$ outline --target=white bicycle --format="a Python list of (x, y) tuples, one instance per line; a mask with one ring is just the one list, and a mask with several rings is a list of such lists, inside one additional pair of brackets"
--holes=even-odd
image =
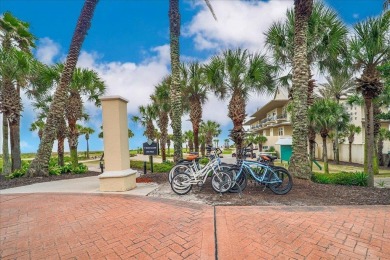
[(212, 187), (216, 192), (223, 193), (228, 191), (232, 183), (231, 177), (226, 171), (230, 168), (224, 164), (222, 167), (219, 155), (223, 152), (218, 148), (211, 148), (212, 152), (211, 153), (209, 162), (203, 167), (196, 163), (195, 158), (192, 164), (185, 164), (177, 165), (170, 171), (171, 187), (176, 194), (183, 195), (187, 194), (192, 188), (193, 185), (203, 186), (210, 172), (212, 174), (211, 176), (212, 180), (211, 181)]

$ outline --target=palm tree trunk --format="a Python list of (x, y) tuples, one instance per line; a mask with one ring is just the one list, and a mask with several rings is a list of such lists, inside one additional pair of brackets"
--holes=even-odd
[(74, 69), (76, 66), (81, 47), (87, 34), (87, 32), (91, 25), (91, 22), (98, 0), (86, 0), (76, 26), (75, 32), (74, 32), (64, 69), (61, 75), (60, 83), (55, 92), (53, 100), (51, 104), (44, 130), (44, 133), (37, 152), (36, 158), (31, 162), (30, 167), (26, 175), (30, 177), (37, 176), (48, 176), (48, 166), (54, 141), (56, 136), (56, 128), (60, 119), (64, 114), (64, 110), (67, 96), (66, 93), (73, 74)]
[(2, 132), (3, 138), (3, 148), (2, 146), (3, 152), (3, 166), (2, 173), (3, 175), (7, 175), (11, 173), (11, 163), (9, 153), (9, 148), (8, 144), (9, 136), (8, 121), (6, 117), (3, 112), (3, 134)]
[[(336, 164), (340, 164), (339, 159), (339, 135), (338, 124), (335, 129), (335, 151), (334, 160)], [(339, 104), (339, 99), (337, 99), (337, 104)]]
[(21, 160), (20, 141), (20, 126), (18, 122), (20, 120), (16, 119), (12, 119), (12, 123), (9, 124), (10, 128), (10, 132), (11, 150), (11, 156), (12, 168), (11, 166), (12, 171), (16, 170), (21, 168)]
[(195, 152), (199, 152), (199, 125), (201, 121), (202, 117), (202, 105), (199, 99), (196, 99), (192, 101), (191, 102), (190, 119), (192, 124), (194, 136), (194, 140)]
[(312, 0), (294, 0), (295, 14), (294, 52), (293, 73), (293, 85), (292, 89), (293, 105), (292, 115), (293, 131), (292, 139), (293, 137), (293, 151), (289, 166), (289, 171), (298, 178), (309, 179), (311, 178), (311, 172), (310, 165), (307, 158), (307, 139), (308, 131), (307, 108), (307, 92), (309, 76), (309, 70), (307, 55), (307, 42), (308, 20), (312, 12), (313, 2)]
[(374, 184), (374, 160), (376, 160), (376, 154), (374, 150), (375, 147), (373, 146), (375, 142), (374, 137), (374, 120), (372, 99), (369, 97), (365, 97), (365, 104), (367, 112), (366, 114), (365, 127), (365, 142), (367, 151), (366, 156), (367, 166), (368, 182), (368, 186), (373, 188)]
[(203, 143), (205, 142), (201, 143), (201, 154), (203, 158), (205, 155), (205, 149), (206, 151), (205, 147), (205, 143)]
[(182, 105), (181, 99), (180, 78), (180, 47), (179, 43), (180, 29), (180, 21), (179, 4), (179, 0), (170, 0), (169, 14), (170, 22), (170, 49), (171, 63), (172, 79), (170, 92), (172, 112), (172, 121), (171, 125), (173, 130), (174, 152), (174, 161), (177, 162), (182, 158), (182, 134), (181, 127)]
[(58, 141), (57, 147), (58, 161), (58, 165), (60, 166), (64, 166), (64, 143), (65, 139), (63, 138), (59, 138)]
[(68, 121), (69, 129), (68, 141), (69, 145), (71, 161), (72, 165), (74, 168), (78, 166), (78, 155), (77, 151), (78, 141), (78, 131), (76, 125), (76, 121), (72, 120), (73, 121)]
[(245, 119), (245, 107), (246, 105), (245, 100), (240, 92), (236, 91), (233, 94), (228, 106), (228, 115), (231, 119), (233, 123), (233, 129), (230, 134), (231, 139), (235, 142), (236, 146), (237, 155), (237, 159), (241, 159), (242, 154), (240, 153), (243, 145), (244, 137), (243, 123)]
[(165, 146), (167, 142), (167, 134), (168, 136), (167, 129), (169, 120), (168, 118), (168, 114), (165, 112), (161, 112), (159, 118), (159, 126), (161, 133), (161, 137), (160, 141), (161, 147), (162, 161), (165, 162), (166, 160), (166, 150)]
[(86, 155), (87, 159), (90, 159), (89, 152), (89, 138), (86, 138), (87, 146), (87, 157)]
[(322, 137), (323, 141), (323, 155), (324, 167), (324, 171), (327, 175), (329, 173), (328, 162), (327, 150), (327, 146), (326, 137)]
[(384, 166), (383, 149), (383, 144), (384, 140), (383, 137), (379, 136), (378, 141), (378, 156), (379, 166)]
[(353, 143), (349, 142), (349, 161), (351, 164), (352, 160), (352, 144)]
[(195, 152), (199, 152), (199, 125), (197, 126), (193, 126), (194, 138), (194, 144)]

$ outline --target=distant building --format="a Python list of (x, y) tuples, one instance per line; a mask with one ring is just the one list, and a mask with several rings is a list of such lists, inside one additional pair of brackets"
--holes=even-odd
[[(287, 112), (287, 106), (289, 102), (288, 95), (284, 89), (278, 89), (275, 94), (273, 99), (262, 107), (257, 110), (245, 124), (245, 125), (249, 127), (249, 132), (262, 135), (267, 138), (267, 142), (263, 146), (263, 151), (268, 151), (272, 145), (280, 155), (281, 149), (280, 143), (281, 145), (291, 143), (292, 135), (291, 115)], [(352, 123), (362, 128), (362, 132), (359, 134), (355, 134), (355, 138), (352, 147), (352, 162), (363, 164), (364, 160), (364, 107), (359, 105), (346, 105), (347, 111), (350, 115), (351, 124)], [(339, 145), (340, 161), (349, 162), (349, 147), (348, 138), (345, 138), (345, 142)], [(322, 139), (317, 133), (316, 142), (316, 158), (322, 158), (323, 145), (322, 144)], [(331, 141), (328, 137), (327, 146), (329, 159), (334, 159), (332, 139)], [(390, 152), (390, 141), (385, 141), (383, 152), (385, 154)], [(381, 120), (381, 126), (389, 130), (390, 122), (388, 119), (387, 121)], [(345, 100), (341, 100), (341, 104), (345, 102)]]

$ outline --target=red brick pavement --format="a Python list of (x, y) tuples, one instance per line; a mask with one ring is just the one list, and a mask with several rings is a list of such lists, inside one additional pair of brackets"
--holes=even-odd
[(390, 206), (384, 206), (340, 207), (216, 207), (217, 225), (218, 253), (219, 259), (323, 259), (390, 259)]
[[(215, 258), (213, 208), (209, 206), (176, 201), (141, 197), (114, 195), (56, 194), (30, 194), (26, 195), (0, 195), (0, 259), (211, 259)], [(218, 254), (219, 259), (266, 259), (271, 258), (290, 259), (390, 259), (390, 206), (324, 207), (216, 207)]]
[(0, 196), (0, 259), (170, 259), (214, 259), (214, 235), (213, 208), (189, 203), (130, 196), (101, 195), (34, 194), (30, 195), (12, 196), (4, 195)]

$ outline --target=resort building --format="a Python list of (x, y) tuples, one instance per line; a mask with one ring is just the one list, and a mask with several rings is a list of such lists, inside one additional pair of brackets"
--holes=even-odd
[[(278, 155), (285, 155), (291, 154), (292, 132), (291, 116), (286, 109), (289, 102), (287, 91), (279, 88), (276, 92), (272, 100), (257, 110), (245, 124), (251, 133), (265, 136), (267, 138), (267, 142), (263, 144), (263, 151), (268, 151), (271, 146), (274, 147)], [(359, 105), (345, 105), (350, 116), (351, 123), (362, 128), (362, 132), (359, 134), (355, 134), (354, 141), (352, 144), (352, 162), (364, 164), (364, 124), (365, 120), (364, 115), (364, 107)], [(349, 148), (348, 137), (345, 137), (343, 143), (339, 145), (340, 162), (341, 161), (349, 162)], [(316, 158), (322, 158), (323, 142), (321, 137), (317, 133), (316, 140)], [(332, 139), (328, 138), (327, 142), (328, 158), (334, 160), (333, 145)], [(385, 141), (384, 144), (383, 153), (386, 154), (390, 151), (390, 141)], [(381, 120), (381, 126), (384, 128), (389, 129), (390, 121)], [(341, 99), (340, 103), (344, 103), (346, 101)]]

